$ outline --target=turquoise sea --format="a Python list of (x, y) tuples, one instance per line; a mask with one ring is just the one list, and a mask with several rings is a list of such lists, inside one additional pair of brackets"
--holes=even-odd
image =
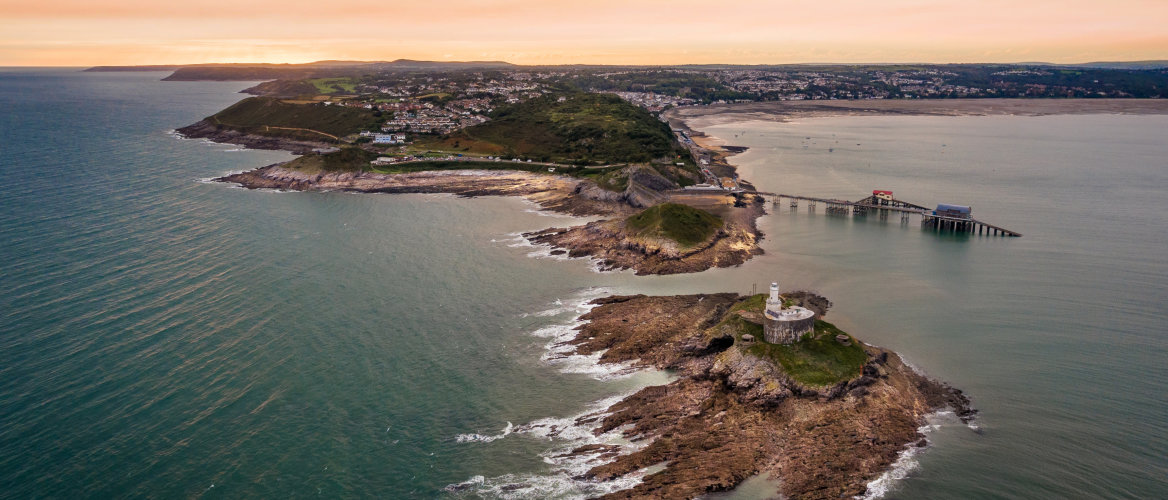
[[(752, 149), (733, 159), (760, 189), (856, 199), (878, 187), (923, 204), (942, 202), (973, 205), (976, 217), (1025, 233), (1017, 239), (932, 235), (912, 224), (781, 210), (760, 220), (766, 254), (738, 268), (667, 278), (596, 272), (588, 261), (555, 258), (517, 238), (520, 232), (580, 221), (541, 213), (522, 199), (249, 191), (201, 180), (288, 159), (291, 155), (175, 138), (170, 132), (236, 102), (247, 82), (161, 82), (162, 73), (82, 73), (74, 69), (3, 69), (0, 77), (0, 368), (0, 497), (186, 497), (573, 498), (621, 488), (571, 479), (588, 465), (557, 456), (559, 450), (600, 439), (573, 421), (646, 384), (664, 383), (669, 374), (630, 372), (561, 353), (557, 346), (591, 298), (610, 293), (746, 292), (771, 280), (824, 293), (837, 303), (829, 318), (865, 340), (897, 350), (916, 367), (967, 391), (981, 411), (977, 432), (941, 414), (928, 434), (933, 446), (900, 462), (899, 479), (873, 485), (894, 498), (1153, 498), (1168, 492), (1168, 307), (1165, 213), (1168, 209), (1168, 117), (1101, 115), (1037, 117), (840, 117), (781, 124), (750, 122), (710, 127), (707, 132)], [(757, 498), (769, 483), (760, 479), (731, 497)]]

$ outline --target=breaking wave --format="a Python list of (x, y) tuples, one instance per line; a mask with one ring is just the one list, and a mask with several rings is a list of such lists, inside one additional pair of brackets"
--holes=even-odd
[[(520, 425), (509, 423), (497, 432), (459, 434), (454, 438), (457, 443), (489, 443), (502, 439), (519, 437), (554, 442), (554, 446), (538, 455), (551, 470), (534, 473), (505, 474), (497, 477), (474, 476), (462, 482), (447, 485), (444, 491), (454, 497), (520, 499), (535, 498), (566, 499), (589, 498), (637, 486), (653, 469), (649, 467), (608, 481), (593, 480), (583, 477), (589, 469), (645, 447), (649, 442), (632, 443), (623, 437), (625, 426), (602, 433), (596, 432), (612, 406), (634, 393), (638, 388), (593, 402), (583, 412), (567, 417), (545, 417)], [(610, 380), (628, 377), (643, 371), (628, 364), (600, 364), (599, 359), (602, 353), (579, 355), (568, 341), (575, 337), (577, 328), (585, 323), (578, 318), (595, 307), (592, 300), (610, 294), (611, 290), (601, 287), (590, 287), (575, 294), (567, 300), (559, 299), (550, 304), (548, 308), (524, 315), (544, 318), (565, 315), (571, 319), (531, 331), (533, 336), (548, 339), (541, 361), (565, 373), (584, 374), (598, 380)], [(573, 453), (577, 448), (594, 444), (586, 451)]]
[[(609, 481), (601, 481), (585, 478), (584, 474), (593, 467), (610, 462), (615, 456), (630, 453), (640, 449), (648, 443), (630, 443), (622, 437), (623, 427), (599, 434), (595, 432), (610, 407), (628, 396), (631, 392), (602, 399), (593, 403), (583, 412), (566, 418), (547, 417), (515, 427), (510, 423), (501, 431), (495, 435), (467, 434), (459, 435), (455, 440), (461, 443), (490, 442), (510, 436), (524, 436), (528, 438), (553, 441), (558, 444), (538, 455), (552, 470), (541, 473), (506, 474), (495, 477), (476, 475), (462, 482), (447, 485), (443, 490), (454, 497), (521, 499), (533, 498), (564, 499), (589, 498), (633, 487), (641, 482), (650, 469), (643, 469)], [(600, 445), (589, 451), (575, 453), (571, 452), (585, 445)]]
[[(929, 443), (926, 436), (926, 446), (917, 446), (915, 442), (906, 445), (887, 471), (866, 485), (867, 489), (863, 495), (853, 497), (858, 500), (873, 500), (882, 498), (895, 490), (901, 481), (907, 478), (920, 467), (917, 456), (928, 448)], [(926, 416), (926, 424), (916, 429), (922, 434), (927, 435), (946, 425), (950, 425), (954, 422), (960, 423), (953, 411), (944, 410), (932, 413)]]

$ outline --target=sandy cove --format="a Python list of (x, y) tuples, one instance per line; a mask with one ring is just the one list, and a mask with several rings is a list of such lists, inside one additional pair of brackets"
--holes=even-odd
[(696, 129), (732, 122), (753, 120), (776, 121), (813, 117), (877, 115), (954, 116), (982, 116), (999, 115), (1034, 116), (1076, 114), (1168, 114), (1168, 99), (1020, 99), (989, 98), (985, 99), (958, 99), (818, 100), (753, 102), (679, 107), (666, 112), (665, 116), (673, 125)]

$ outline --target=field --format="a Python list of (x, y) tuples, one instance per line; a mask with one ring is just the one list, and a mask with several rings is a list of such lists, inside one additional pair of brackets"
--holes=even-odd
[(341, 92), (348, 93), (354, 93), (356, 90), (355, 85), (350, 78), (344, 77), (340, 78), (319, 78), (306, 80), (313, 85), (319, 93), (325, 94), (329, 94)]

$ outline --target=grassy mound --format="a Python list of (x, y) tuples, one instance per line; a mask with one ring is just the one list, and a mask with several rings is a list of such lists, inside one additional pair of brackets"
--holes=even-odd
[(569, 93), (542, 96), (496, 110), (488, 122), (456, 132), (443, 139), (444, 145), (468, 151), (531, 158), (542, 161), (602, 163), (646, 162), (661, 157), (673, 158), (686, 153), (677, 143), (669, 127), (646, 111), (625, 101), (612, 94)]
[(626, 226), (635, 236), (656, 237), (664, 237), (672, 240), (684, 247), (693, 246), (710, 238), (723, 224), (722, 219), (708, 212), (685, 205), (674, 203), (665, 203), (654, 206), (626, 219)]
[(262, 97), (251, 97), (243, 100), (211, 116), (207, 119), (220, 126), (255, 134), (322, 140), (335, 140), (339, 137), (378, 127), (380, 119), (371, 110), (319, 104), (292, 104), (274, 98)]
[(285, 168), (298, 170), (308, 173), (347, 171), (359, 171), (369, 169), (371, 160), (376, 159), (378, 155), (355, 147), (346, 147), (336, 152), (324, 154), (309, 154), (301, 156), (285, 164)]
[(845, 333), (833, 325), (821, 320), (815, 320), (815, 331), (791, 345), (770, 344), (760, 340), (746, 349), (748, 353), (777, 362), (792, 379), (808, 386), (829, 386), (859, 376), (868, 357), (860, 343), (849, 336), (852, 344), (847, 346), (838, 343), (835, 337)]

